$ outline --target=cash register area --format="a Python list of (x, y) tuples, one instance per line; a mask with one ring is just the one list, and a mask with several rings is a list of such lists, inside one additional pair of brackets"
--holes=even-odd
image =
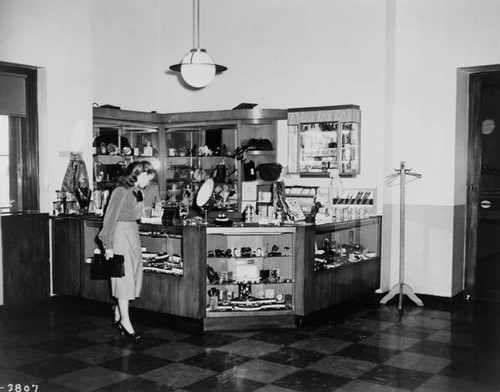
[(416, 391), (491, 392), (500, 390), (500, 302), (459, 303), (440, 310), (405, 303), (401, 312), (391, 300), (386, 306), (374, 301), (343, 312), (325, 314), (323, 318), (301, 328), (293, 329), (212, 332), (190, 334), (172, 329), (147, 312), (131, 313), (137, 328), (144, 335), (137, 343), (121, 337), (111, 325), (111, 313), (108, 305), (82, 299), (55, 296), (41, 304), (0, 312), (0, 391), (181, 391), (276, 392), (309, 391)]

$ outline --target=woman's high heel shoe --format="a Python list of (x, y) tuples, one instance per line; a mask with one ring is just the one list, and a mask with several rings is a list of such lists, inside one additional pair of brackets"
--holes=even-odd
[(116, 320), (116, 309), (117, 305), (115, 303), (112, 308), (112, 326), (119, 329), (119, 326), (121, 322), (121, 317)]
[(141, 337), (141, 335), (135, 332), (133, 333), (128, 332), (123, 325), (122, 325), (120, 321), (118, 324), (118, 328), (122, 336), (126, 336), (129, 339), (133, 341), (136, 341), (140, 339)]

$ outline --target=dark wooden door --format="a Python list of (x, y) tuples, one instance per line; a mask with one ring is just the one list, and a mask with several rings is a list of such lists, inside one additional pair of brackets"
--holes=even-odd
[[(500, 169), (500, 72), (496, 71), (477, 75), (480, 79), (479, 96), (480, 104), (473, 107), (478, 114), (477, 124), (474, 129), (481, 139), (479, 190), (479, 198), (477, 208), (478, 213), (477, 232), (477, 250), (475, 272), (475, 284), (474, 295), (475, 299), (500, 301)], [(474, 81), (473, 86), (478, 83)]]
[[(480, 201), (484, 201), (483, 192), (490, 186), (500, 185), (500, 180), (482, 177), (482, 172), (493, 164), (494, 167), (496, 159), (490, 160), (494, 157), (487, 156), (488, 147), (494, 147), (489, 140), (483, 140), (484, 136), (482, 132), (483, 110), (485, 97), (484, 92), (485, 88), (492, 80), (500, 77), (500, 65), (490, 65), (492, 66), (475, 67), (463, 69), (464, 74), (468, 75), (468, 117), (467, 162), (467, 190), (465, 254), (465, 275), (464, 294), (466, 299), (477, 299), (478, 258), (482, 256), (488, 256), (484, 249), (485, 239), (481, 237), (482, 243), (482, 249), (478, 249), (478, 235), (485, 231), (491, 234), (491, 229), (480, 229), (479, 225), (484, 216)], [(484, 150), (486, 154), (483, 161), (483, 143), (490, 143)], [(500, 124), (496, 124), (497, 132), (500, 132)], [(488, 192), (495, 191), (495, 189), (488, 189)]]

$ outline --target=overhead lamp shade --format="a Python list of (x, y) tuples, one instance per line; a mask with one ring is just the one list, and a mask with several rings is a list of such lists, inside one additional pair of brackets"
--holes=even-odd
[(193, 49), (185, 56), (180, 64), (172, 65), (170, 69), (177, 72), (181, 72), (182, 77), (186, 83), (195, 88), (201, 88), (206, 86), (212, 82), (216, 73), (226, 71), (227, 67), (215, 64), (213, 60), (206, 50), (198, 48), (199, 49)]

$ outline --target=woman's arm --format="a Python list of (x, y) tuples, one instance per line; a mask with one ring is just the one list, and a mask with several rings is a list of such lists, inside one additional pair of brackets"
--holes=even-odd
[(121, 210), (121, 207), (125, 199), (126, 191), (124, 187), (120, 186), (115, 188), (111, 194), (110, 200), (106, 210), (103, 223), (103, 227), (99, 234), (99, 239), (102, 241), (107, 253), (112, 252), (113, 248), (113, 236), (115, 229), (117, 220)]

